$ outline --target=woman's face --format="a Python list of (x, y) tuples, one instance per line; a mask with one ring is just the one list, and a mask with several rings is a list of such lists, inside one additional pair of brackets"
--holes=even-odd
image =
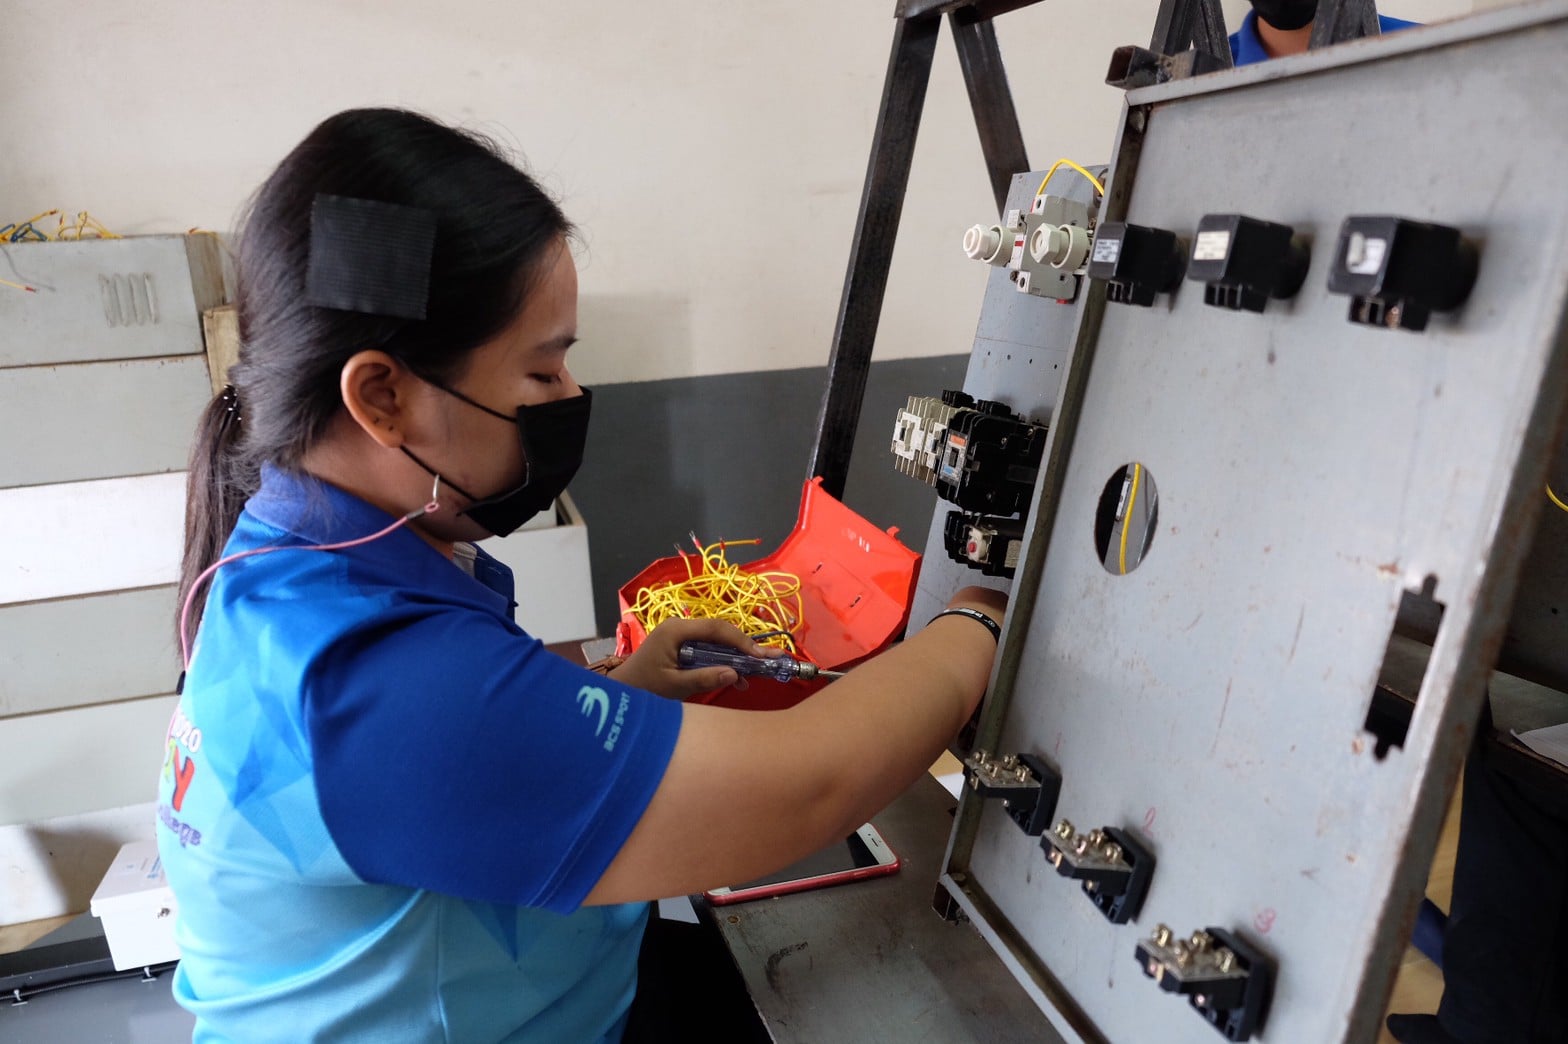
[[(520, 408), (582, 394), (566, 363), (567, 351), (577, 337), (577, 273), (571, 253), (564, 241), (545, 255), (544, 266), (521, 311), (506, 329), (471, 353), (467, 368), (450, 386), (476, 402), (509, 418)], [(491, 415), (429, 384), (421, 406), (428, 423), (419, 425), (419, 446), (410, 438), (409, 448), (456, 485), (483, 499), (513, 489), (523, 481), (525, 469), (516, 423)], [(441, 500), (449, 509), (425, 520), (425, 528), (446, 540), (474, 540), (489, 535), (474, 521), (453, 515), (469, 502), (443, 485)]]

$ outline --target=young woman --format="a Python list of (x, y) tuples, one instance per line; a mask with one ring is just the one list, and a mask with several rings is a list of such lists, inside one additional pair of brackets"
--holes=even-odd
[(177, 999), (197, 1016), (196, 1040), (616, 1041), (624, 1034), (649, 900), (746, 880), (779, 868), (851, 831), (918, 778), (973, 711), (988, 680), (1004, 600), (979, 588), (960, 593), (950, 614), (792, 710), (762, 714), (680, 703), (681, 698), (734, 681), (728, 669), (678, 670), (676, 646), (695, 637), (758, 651), (740, 632), (710, 621), (668, 623), (607, 677), (557, 659), (511, 621), (511, 574), (472, 543), (511, 531), (559, 494), (580, 461), (590, 399), (566, 366), (576, 330), (576, 278), (566, 217), (542, 191), (483, 140), (404, 111), (358, 109), (327, 119), (287, 156), (255, 196), (238, 249), (241, 360), (199, 424), (190, 477), (180, 636), (195, 640), (160, 783), (160, 851), (179, 903)]

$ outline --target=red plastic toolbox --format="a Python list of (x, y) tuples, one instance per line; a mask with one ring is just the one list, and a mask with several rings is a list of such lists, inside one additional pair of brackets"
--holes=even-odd
[[(784, 571), (800, 576), (803, 622), (794, 635), (800, 657), (827, 669), (844, 669), (882, 650), (904, 633), (922, 558), (897, 540), (897, 527), (882, 531), (822, 490), (819, 478), (805, 483), (796, 526), (773, 554), (741, 567), (748, 572)], [(780, 709), (792, 706), (827, 683), (821, 681), (784, 683), (752, 677), (744, 690), (732, 687), (694, 697), (690, 702), (748, 709)], [(622, 618), (617, 630), (619, 655), (627, 655), (643, 641), (647, 631), (629, 610), (642, 587), (686, 578), (688, 566), (680, 556), (657, 559), (619, 589)]]

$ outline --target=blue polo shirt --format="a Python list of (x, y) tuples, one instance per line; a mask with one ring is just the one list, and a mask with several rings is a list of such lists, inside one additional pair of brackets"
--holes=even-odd
[[(404, 527), (372, 543), (334, 553), (291, 549), (247, 558), (220, 568), (211, 587), (191, 669), (167, 739), (158, 805), (160, 853), (178, 903), (176, 999), (197, 1016), (195, 1041), (617, 1041), (633, 994), (647, 905), (580, 906), (636, 824), (663, 777), (682, 722), (681, 704), (626, 687), (555, 657), (511, 621), (512, 574), (481, 551), (468, 572)], [(372, 534), (394, 520), (379, 509), (321, 481), (267, 467), (224, 552), (330, 543)]]
[[(1240, 28), (1228, 38), (1234, 65), (1240, 66), (1268, 60), (1270, 57), (1264, 48), (1257, 31), (1257, 15), (1255, 10), (1249, 10), (1245, 16)], [(1421, 24), (1390, 17), (1378, 15), (1380, 31), (1384, 33), (1415, 27)]]

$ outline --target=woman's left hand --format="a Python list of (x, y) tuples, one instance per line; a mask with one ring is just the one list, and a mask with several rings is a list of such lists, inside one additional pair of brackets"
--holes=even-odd
[(677, 649), (685, 641), (704, 641), (727, 645), (746, 655), (769, 657), (781, 655), (781, 650), (760, 646), (732, 625), (718, 620), (668, 620), (652, 630), (636, 651), (620, 665), (609, 672), (607, 676), (623, 684), (643, 689), (665, 697), (679, 700), (734, 684), (741, 680), (733, 668), (719, 667), (687, 669), (679, 666)]

